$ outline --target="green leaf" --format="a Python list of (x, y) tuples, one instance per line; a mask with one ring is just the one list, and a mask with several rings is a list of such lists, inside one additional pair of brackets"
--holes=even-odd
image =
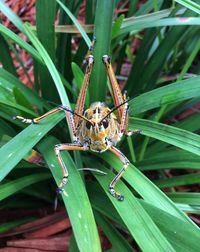
[(29, 29), (28, 24), (25, 24), (24, 27), (26, 33), (29, 38), (40, 54), (46, 65), (53, 79), (55, 84), (61, 100), (63, 105), (68, 105), (66, 106), (70, 107), (70, 104), (68, 98), (61, 80), (57, 70), (54, 65), (51, 59), (45, 49), (32, 31)]
[(0, 49), (1, 47), (0, 61), (5, 69), (15, 75), (16, 75), (16, 73), (12, 58), (10, 53), (10, 49), (8, 44), (5, 38), (1, 35), (0, 36)]
[(98, 101), (105, 101), (107, 86), (106, 79), (106, 70), (102, 62), (102, 56), (106, 54), (109, 54), (110, 50), (112, 23), (114, 4), (114, 0), (106, 1), (108, 0), (97, 0), (96, 7), (96, 11), (94, 27), (94, 34), (97, 40), (94, 49), (93, 53), (95, 61), (90, 82), (92, 84), (89, 86), (89, 90), (91, 101), (91, 102)]
[(138, 128), (142, 130), (142, 134), (146, 135), (153, 138), (160, 140), (178, 147), (184, 150), (186, 150), (195, 154), (200, 155), (200, 136), (198, 135), (185, 130), (180, 129), (175, 127), (164, 124), (151, 121), (143, 119), (130, 118), (130, 123), (129, 125), (130, 129), (136, 129)]
[(32, 175), (24, 176), (18, 179), (12, 180), (11, 182), (7, 182), (0, 186), (1, 195), (0, 196), (0, 200), (2, 200), (19, 191), (26, 187), (38, 182), (41, 181), (45, 180), (50, 178), (50, 174), (46, 174), (46, 173), (43, 174), (39, 173), (41, 174), (36, 174)]
[[(137, 33), (142, 30), (149, 28), (161, 27), (172, 26), (181, 26), (185, 25), (189, 26), (194, 25), (199, 26), (200, 24), (200, 18), (192, 17), (184, 18), (179, 17), (175, 18), (167, 18), (156, 20), (152, 20), (152, 17), (146, 20), (140, 20), (138, 17), (139, 21), (137, 20), (137, 16), (135, 19), (136, 19), (135, 22), (133, 20), (132, 24), (129, 23), (125, 25), (122, 25), (118, 36), (121, 35), (128, 33), (128, 32)], [(150, 14), (148, 15), (152, 15), (154, 14)]]
[(179, 203), (194, 205), (194, 206), (196, 205), (200, 205), (200, 193), (184, 192), (169, 192), (168, 191), (167, 196), (171, 198), (174, 202)]
[(37, 93), (32, 90), (30, 90), (27, 86), (20, 82), (21, 81), (4, 69), (2, 67), (0, 70), (0, 86), (3, 85), (5, 85), (11, 89), (17, 88), (21, 92), (23, 93), (25, 97), (29, 98), (31, 104), (35, 105), (40, 109), (44, 108), (42, 107), (49, 108), (49, 106), (47, 106), (46, 102), (42, 101), (44, 100), (38, 96)]
[[(102, 176), (94, 175), (108, 196), (117, 211), (131, 234), (135, 239), (138, 244), (143, 251), (175, 251), (173, 248), (154, 223), (143, 207), (141, 205), (138, 200), (131, 192), (122, 182), (118, 183), (117, 190), (119, 190), (125, 197), (124, 201), (122, 202), (117, 201), (114, 197), (112, 197), (108, 191), (108, 186), (110, 182), (111, 182), (113, 178), (113, 174), (99, 163), (96, 162), (97, 167), (101, 167), (101, 171), (102, 170), (108, 174), (106, 176)], [(94, 165), (92, 161), (86, 163), (92, 167)]]
[(24, 130), (16, 136), (1, 148), (0, 149), (0, 156), (5, 158), (0, 160), (0, 181), (8, 174), (29, 151), (43, 136), (61, 120), (64, 116), (63, 114), (58, 114), (47, 118), (42, 122), (39, 124), (33, 124), (29, 126)]
[[(124, 172), (123, 178), (129, 183), (131, 187), (139, 193), (146, 202), (150, 203), (159, 208), (189, 223), (193, 226), (193, 224), (190, 219), (185, 216), (175, 205), (171, 200), (167, 198), (165, 194), (161, 191), (146, 177), (137, 169), (134, 165), (130, 164), (129, 167), (125, 173)], [(115, 157), (112, 153), (107, 152), (102, 154), (101, 153), (100, 157), (107, 161), (107, 162), (119, 172), (121, 169), (122, 165), (119, 159)]]
[(200, 14), (200, 5), (194, 2), (195, 1), (187, 0), (175, 0), (175, 2), (176, 2), (195, 12), (199, 14)]
[(57, 2), (62, 8), (70, 18), (72, 21), (74, 23), (81, 34), (83, 38), (88, 46), (89, 48), (91, 44), (91, 41), (88, 36), (84, 30), (81, 26), (80, 24), (71, 12), (61, 1), (57, 0), (56, 0)]
[[(76, 63), (72, 62), (72, 70), (75, 80), (78, 90), (78, 92), (80, 92), (83, 82), (84, 78), (84, 74), (81, 70), (80, 68)], [(86, 108), (89, 107), (89, 101), (90, 101), (89, 97), (89, 93), (87, 91), (85, 105)]]
[(0, 9), (9, 20), (23, 33), (25, 33), (25, 31), (23, 27), (23, 23), (17, 15), (2, 1), (0, 1)]
[(20, 47), (24, 48), (31, 56), (39, 62), (43, 64), (44, 64), (42, 59), (36, 50), (25, 41), (23, 40), (13, 32), (1, 24), (0, 25), (0, 33), (4, 34), (3, 35), (17, 43)]
[[(188, 251), (195, 252), (199, 250), (199, 229), (192, 227), (186, 222), (156, 207), (151, 204), (146, 203), (145, 201), (140, 199), (139, 201), (141, 204), (151, 217), (165, 236), (167, 238), (177, 251), (181, 251), (188, 252)], [(102, 195), (102, 190), (100, 190), (96, 182), (94, 185), (90, 186), (90, 197), (94, 208), (107, 217), (113, 221), (117, 223), (123, 230), (125, 227), (119, 215), (113, 206), (105, 195)]]
[(181, 81), (173, 83), (163, 87), (161, 87), (145, 93), (135, 98), (129, 102), (130, 106), (130, 115), (136, 114), (147, 111), (151, 109), (159, 107), (163, 105), (170, 104), (178, 102), (183, 101), (190, 98), (199, 97), (200, 91), (200, 78), (199, 76), (197, 77), (191, 78)]
[[(100, 246), (97, 229), (92, 211), (87, 194), (85, 190), (85, 187), (80, 175), (73, 161), (67, 152), (62, 155), (63, 160), (67, 167), (69, 172), (69, 180), (64, 189), (62, 195), (64, 203), (66, 207), (77, 243), (80, 251), (83, 252), (88, 252), (101, 251)], [(59, 184), (62, 178), (61, 169), (57, 160), (55, 154), (53, 150), (54, 146), (60, 142), (54, 138), (48, 138), (42, 142), (39, 146), (39, 148), (47, 162), (50, 169), (55, 179), (57, 184)]]
[(200, 183), (200, 173), (192, 173), (192, 174), (177, 176), (176, 176), (172, 178), (160, 179), (153, 182), (160, 188), (173, 187), (185, 185), (198, 184)]
[[(37, 1), (36, 2), (36, 20), (37, 36), (39, 40), (45, 49), (54, 64), (55, 64), (55, 31), (54, 25), (56, 17), (56, 1), (54, 0), (39, 0)], [(41, 65), (38, 69), (39, 77), (38, 77), (42, 91), (42, 96), (48, 100), (53, 101), (57, 103), (59, 102), (58, 94), (56, 92), (56, 88), (54, 84), (50, 74), (47, 68), (42, 66)], [(43, 12), (45, 11), (43, 10), (49, 10), (47, 11)]]
[(199, 170), (200, 168), (200, 157), (187, 151), (181, 150), (176, 148), (172, 148), (170, 149), (165, 149), (153, 155), (147, 155), (144, 160), (137, 162), (136, 161), (136, 165), (141, 171), (150, 170), (173, 169), (195, 169)]
[(124, 15), (120, 15), (115, 21), (112, 27), (112, 32), (111, 39), (113, 39), (118, 36), (120, 29), (121, 26), (125, 16)]
[(95, 214), (95, 218), (97, 222), (98, 223), (109, 240), (111, 242), (113, 250), (116, 251), (131, 252), (135, 251), (130, 245), (126, 239), (121, 235), (119, 231), (104, 218), (103, 217), (103, 216), (96, 212)]

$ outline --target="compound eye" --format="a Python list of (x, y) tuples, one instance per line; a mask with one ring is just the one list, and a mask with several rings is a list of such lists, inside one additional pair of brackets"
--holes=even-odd
[(88, 120), (86, 123), (86, 128), (89, 129), (91, 128), (91, 124)]
[(104, 128), (106, 129), (108, 126), (108, 120), (106, 119), (105, 118), (102, 122)]

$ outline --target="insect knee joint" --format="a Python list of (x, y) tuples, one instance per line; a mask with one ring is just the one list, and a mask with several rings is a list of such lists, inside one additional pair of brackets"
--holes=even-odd
[(56, 156), (58, 156), (60, 151), (60, 144), (56, 144), (58, 145), (55, 145), (54, 149)]
[(110, 60), (111, 62), (110, 57), (111, 56), (105, 55), (103, 55), (102, 60), (104, 64), (108, 64), (106, 63), (110, 64)]

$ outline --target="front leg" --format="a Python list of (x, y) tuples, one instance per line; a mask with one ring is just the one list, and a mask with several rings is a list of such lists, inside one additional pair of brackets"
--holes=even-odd
[(110, 151), (114, 153), (122, 162), (123, 163), (123, 167), (120, 171), (115, 177), (112, 181), (109, 186), (109, 191), (113, 197), (115, 197), (117, 200), (122, 201), (124, 200), (124, 196), (121, 194), (117, 192), (116, 192), (114, 188), (119, 180), (122, 176), (124, 172), (125, 172), (129, 165), (129, 161), (122, 152), (121, 152), (116, 148), (112, 146), (110, 149)]
[(68, 180), (68, 176), (69, 176), (67, 168), (61, 156), (60, 151), (67, 150), (77, 150), (82, 151), (87, 150), (82, 145), (78, 144), (59, 144), (55, 146), (54, 150), (57, 157), (60, 165), (62, 169), (63, 177), (57, 189), (58, 193), (60, 193), (62, 192), (64, 187)]

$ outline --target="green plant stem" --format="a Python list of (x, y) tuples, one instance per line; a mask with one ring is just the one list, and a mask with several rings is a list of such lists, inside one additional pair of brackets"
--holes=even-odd
[(184, 66), (177, 80), (178, 81), (182, 80), (184, 77), (184, 76), (188, 70), (191, 65), (193, 61), (200, 49), (200, 40), (199, 38), (192, 52), (187, 60), (185, 65)]
[(136, 162), (136, 158), (133, 144), (132, 139), (131, 137), (127, 137), (127, 140), (128, 144), (131, 157), (132, 162), (135, 163)]
[(106, 71), (104, 66), (103, 65), (102, 60), (102, 56), (106, 54), (109, 54), (110, 48), (111, 35), (112, 27), (112, 23), (114, 4), (114, 0), (97, 0), (96, 9), (95, 23), (94, 34), (96, 37), (96, 42), (93, 53), (95, 61), (93, 68), (89, 89), (91, 101), (105, 101), (107, 87), (106, 86)]

